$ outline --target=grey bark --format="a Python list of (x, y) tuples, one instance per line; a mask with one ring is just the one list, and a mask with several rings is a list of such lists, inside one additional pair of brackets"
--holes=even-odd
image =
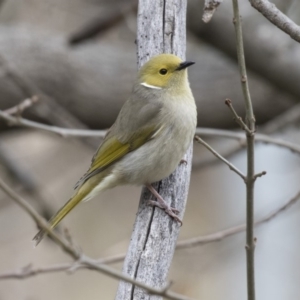
[[(165, 212), (159, 209), (150, 207), (145, 204), (151, 197), (150, 193), (144, 189), (141, 196), (140, 203), (128, 251), (125, 260), (123, 268), (123, 272), (131, 277), (157, 288), (163, 288), (166, 284), (166, 278), (173, 257), (174, 251), (180, 228), (179, 224), (171, 219)], [(140, 0), (138, 11), (138, 29), (137, 34), (138, 64), (140, 66), (152, 56), (156, 54), (164, 52), (173, 53), (185, 60), (186, 35), (185, 31), (186, 17), (186, 0), (162, 0), (158, 1), (148, 0)], [(186, 155), (187, 164), (182, 164), (166, 179), (154, 185), (162, 197), (170, 204), (180, 210), (180, 217), (183, 218), (188, 191), (191, 169), (192, 150), (191, 146)], [(162, 297), (150, 295), (145, 291), (130, 284), (125, 282), (120, 282), (116, 297), (117, 300), (142, 299), (157, 300)]]

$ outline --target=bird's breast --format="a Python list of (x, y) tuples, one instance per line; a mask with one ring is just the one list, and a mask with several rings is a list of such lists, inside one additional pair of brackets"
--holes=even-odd
[(184, 155), (192, 141), (195, 133), (196, 123), (196, 108), (193, 99), (187, 99), (191, 101), (177, 103), (173, 102), (171, 106), (162, 106), (158, 120), (162, 120), (163, 127), (160, 132), (142, 146), (134, 151), (126, 155), (120, 162), (116, 164), (115, 172), (123, 179), (124, 183), (141, 185), (158, 181), (170, 175), (175, 169)]

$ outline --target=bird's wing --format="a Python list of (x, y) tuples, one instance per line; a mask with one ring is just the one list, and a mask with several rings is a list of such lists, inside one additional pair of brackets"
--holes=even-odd
[(105, 139), (93, 157), (91, 165), (89, 169), (77, 183), (76, 182), (75, 189), (76, 189), (93, 176), (101, 172), (114, 163), (123, 157), (130, 152), (138, 148), (144, 144), (159, 133), (162, 126), (151, 126), (142, 128), (136, 132), (125, 142), (120, 142), (116, 136), (112, 136)]
[(160, 127), (155, 125), (150, 126), (146, 126), (133, 133), (126, 141), (121, 141), (115, 136), (110, 137), (106, 139), (98, 150), (93, 159), (89, 171), (92, 172), (98, 169), (103, 169), (110, 165), (124, 156), (128, 153), (135, 150), (141, 146), (154, 136)]
[(96, 174), (98, 174), (130, 152), (135, 150), (144, 144), (152, 138), (157, 136), (162, 128), (162, 124), (157, 119), (162, 105), (154, 101), (143, 101), (140, 97), (133, 96), (126, 101), (119, 114), (116, 121), (107, 134), (93, 157), (90, 168), (79, 181), (75, 186), (75, 188), (79, 187), (90, 178)]

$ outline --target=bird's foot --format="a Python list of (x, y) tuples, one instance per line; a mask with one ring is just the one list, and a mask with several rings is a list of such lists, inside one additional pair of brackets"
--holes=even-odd
[(182, 225), (182, 221), (181, 220), (177, 215), (179, 212), (180, 211), (166, 204), (163, 204), (157, 201), (153, 200), (148, 200), (148, 201), (147, 205), (152, 206), (154, 206), (158, 207), (163, 210), (172, 218)]
[(148, 201), (148, 205), (155, 206), (160, 208), (166, 212), (169, 216), (178, 222), (182, 227), (182, 222), (180, 218), (176, 215), (180, 212), (176, 209), (167, 204), (165, 201), (153, 187), (153, 186), (149, 184), (150, 185), (146, 185), (149, 190), (157, 199), (157, 201), (151, 200)]

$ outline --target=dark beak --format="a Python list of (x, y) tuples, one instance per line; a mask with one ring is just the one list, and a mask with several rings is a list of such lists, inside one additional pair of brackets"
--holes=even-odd
[(196, 63), (192, 61), (187, 61), (180, 63), (179, 67), (175, 70), (179, 70), (178, 71), (186, 68)]

